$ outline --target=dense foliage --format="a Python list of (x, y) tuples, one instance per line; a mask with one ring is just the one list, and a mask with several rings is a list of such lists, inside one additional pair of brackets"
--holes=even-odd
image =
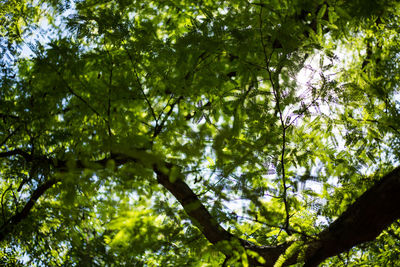
[(294, 264), (314, 267), (322, 262), (328, 266), (400, 266), (400, 212), (397, 206), (400, 193), (400, 171), (397, 167), (400, 158), (399, 43), (399, 6), (396, 1), (294, 0), (219, 0), (185, 1), (85, 0), (57, 1), (1, 0), (0, 29), (1, 72), (0, 77), (0, 174), (1, 211), (0, 222), (0, 263), (10, 266), (280, 266)]

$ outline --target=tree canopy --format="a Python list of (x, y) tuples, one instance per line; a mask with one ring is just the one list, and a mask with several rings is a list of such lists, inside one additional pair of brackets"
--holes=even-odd
[(315, 266), (400, 266), (400, 149), (400, 65), (399, 5), (397, 1), (293, 0), (168, 0), (162, 1), (100, 0), (3, 0), (1, 4), (0, 145), (0, 263), (9, 266)]

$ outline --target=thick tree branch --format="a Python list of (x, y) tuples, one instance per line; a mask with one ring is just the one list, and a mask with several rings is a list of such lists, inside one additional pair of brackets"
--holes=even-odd
[(23, 149), (15, 149), (13, 150), (4, 152), (0, 152), (0, 158), (10, 157), (11, 156), (15, 156), (19, 155), (25, 158), (26, 161), (30, 161), (32, 160), (32, 156), (27, 152), (22, 150)]
[[(175, 181), (171, 181), (171, 176), (161, 169), (163, 167), (171, 172), (173, 168), (178, 168), (170, 163), (164, 163), (164, 166), (161, 167), (155, 164), (153, 167), (156, 174), (158, 182), (168, 190), (180, 203), (192, 221), (206, 237), (208, 241), (214, 244), (224, 241), (230, 242), (236, 239), (245, 249), (249, 249), (256, 252), (265, 259), (265, 266), (273, 266), (277, 258), (284, 252), (288, 245), (287, 243), (276, 247), (260, 246), (255, 245), (245, 240), (235, 237), (221, 226), (201, 202), (198, 197), (183, 180), (178, 177)], [(260, 264), (255, 258), (249, 258), (249, 263), (253, 266), (259, 266)], [(232, 251), (228, 249), (227, 251), (223, 251), (228, 257), (232, 255)]]
[(306, 262), (304, 266), (316, 266), (324, 260), (332, 256), (337, 255), (353, 247), (362, 243), (374, 240), (381, 232), (392, 224), (396, 220), (400, 218), (400, 209), (398, 204), (400, 203), (400, 166), (386, 175), (378, 182), (357, 199), (342, 215), (325, 230), (318, 235), (319, 240), (310, 244), (306, 252)]
[[(357, 245), (373, 240), (385, 229), (396, 220), (400, 218), (400, 208), (397, 207), (400, 202), (400, 166), (394, 170), (385, 176), (377, 183), (362, 195), (334, 222), (314, 239), (306, 243), (303, 249), (305, 249), (304, 253), (305, 267), (316, 266), (324, 260), (332, 256), (338, 255)], [(229, 241), (233, 236), (216, 223), (204, 206), (200, 202), (196, 195), (191, 190), (182, 180), (178, 180), (173, 183), (169, 180), (169, 176), (158, 170), (156, 171), (159, 182), (176, 197), (183, 206), (188, 214), (197, 224), (202, 232), (209, 241), (213, 243), (225, 240)], [(290, 244), (284, 244), (274, 247), (257, 246), (243, 240), (239, 241), (248, 249), (255, 251), (266, 260), (265, 266), (274, 266), (275, 262)], [(298, 254), (296, 254), (285, 262), (286, 266), (296, 263), (298, 258)]]
[[(233, 236), (219, 225), (217, 221), (212, 216), (200, 201), (197, 196), (182, 179), (179, 178), (172, 182), (169, 175), (163, 172), (159, 166), (154, 165), (154, 169), (157, 176), (158, 182), (162, 185), (175, 196), (175, 197), (181, 204), (194, 223), (211, 243), (215, 244), (221, 241), (229, 241)], [(166, 169), (172, 170), (173, 166), (172, 164), (168, 164)]]
[[(303, 252), (304, 267), (312, 267), (316, 266), (326, 259), (346, 251), (357, 245), (374, 240), (380, 233), (388, 227), (400, 217), (400, 209), (397, 204), (400, 203), (400, 166), (389, 173), (363, 194), (336, 220), (325, 230), (323, 231), (313, 240), (306, 242), (300, 250), (285, 262), (284, 267), (298, 262), (299, 253)], [(273, 258), (276, 256), (261, 250), (260, 255)], [(266, 263), (265, 266), (274, 266)], [(279, 255), (274, 259), (278, 259)]]
[[(226, 241), (229, 243), (234, 240), (238, 240), (243, 247), (257, 252), (265, 257), (268, 266), (272, 266), (277, 258), (283, 253), (287, 246), (286, 244), (277, 247), (257, 246), (245, 240), (236, 237), (223, 228), (209, 212), (205, 206), (203, 205), (198, 197), (184, 181), (181, 172), (177, 172), (177, 177), (173, 179), (172, 172), (179, 170), (179, 167), (167, 162), (158, 162), (151, 165), (157, 177), (157, 181), (173, 195), (180, 203), (192, 221), (199, 229), (210, 243), (216, 244), (219, 242)], [(112, 158), (106, 158), (101, 160), (89, 162), (83, 162), (79, 160), (75, 161), (73, 165), (75, 169), (88, 168), (101, 168), (106, 166), (109, 160), (114, 160), (117, 167), (128, 162), (141, 162), (141, 159), (122, 154), (113, 154)], [(56, 169), (63, 171), (67, 170), (68, 166), (71, 166), (71, 162), (63, 161), (57, 161)], [(251, 258), (249, 260), (251, 264), (259, 264), (255, 259)], [(223, 252), (229, 256), (233, 253), (231, 249)]]
[(3, 224), (0, 228), (0, 241), (4, 240), (12, 231), (14, 227), (18, 224), (28, 216), (31, 210), (38, 200), (45, 192), (59, 181), (58, 179), (49, 179), (34, 190), (30, 198), (24, 206), (21, 211), (18, 212), (13, 216), (3, 223)]
[[(316, 266), (324, 260), (348, 250), (354, 246), (373, 240), (385, 229), (400, 218), (400, 210), (397, 205), (400, 201), (400, 166), (386, 175), (378, 182), (363, 194), (334, 222), (312, 240), (307, 240), (302, 248), (306, 267)], [(290, 244), (288, 243), (273, 247), (255, 245), (245, 240), (235, 237), (221, 226), (201, 202), (198, 197), (184, 181), (179, 168), (171, 163), (160, 161), (151, 165), (157, 177), (157, 181), (164, 187), (179, 201), (190, 218), (208, 240), (214, 244), (223, 241), (231, 242), (236, 239), (245, 248), (256, 252), (266, 260), (264, 266), (273, 266), (278, 258), (283, 254)], [(0, 228), (0, 240), (4, 239), (13, 227), (27, 217), (31, 209), (44, 192), (59, 181), (52, 179), (44, 183), (35, 190), (23, 209), (11, 218)], [(122, 154), (113, 154), (111, 158), (88, 162), (76, 160), (72, 167), (77, 169), (88, 168), (104, 168), (109, 160), (114, 160), (116, 167), (129, 162), (141, 162), (139, 156), (130, 156)], [(46, 159), (53, 164), (53, 169), (63, 172), (71, 166), (71, 161), (54, 160)], [(21, 155), (29, 159), (30, 155), (20, 150), (0, 153), (1, 157), (16, 155)], [(285, 267), (298, 261), (298, 252), (285, 262)], [(255, 259), (250, 258), (250, 264), (259, 265)], [(173, 179), (174, 167), (179, 175)], [(229, 257), (229, 252), (225, 252)]]

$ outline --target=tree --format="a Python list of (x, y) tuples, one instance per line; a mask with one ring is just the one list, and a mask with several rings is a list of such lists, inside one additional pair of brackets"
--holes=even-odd
[(352, 265), (363, 264), (385, 266), (400, 265), (400, 222), (400, 171), (398, 167), (400, 139), (399, 66), (398, 1), (266, 1), (145, 1), (109, 0), (16, 2), (4, 1), (1, 49), (9, 54), (2, 61), (0, 101), (0, 136), (1, 188), (0, 245), (4, 265), (24, 264), (54, 266), (198, 266), (283, 266)]

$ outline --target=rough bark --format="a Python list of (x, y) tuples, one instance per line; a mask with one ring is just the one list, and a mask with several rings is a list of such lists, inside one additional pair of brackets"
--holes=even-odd
[(378, 182), (363, 194), (336, 220), (325, 230), (318, 235), (318, 240), (310, 244), (309, 248), (306, 253), (305, 267), (316, 266), (324, 260), (332, 256), (337, 255), (359, 244), (373, 240), (385, 229), (395, 221), (400, 218), (400, 166), (386, 175)]
[[(336, 220), (325, 230), (320, 233), (316, 238), (311, 241), (306, 242), (304, 259), (306, 267), (316, 266), (324, 260), (332, 256), (337, 255), (355, 246), (375, 239), (379, 234), (396, 220), (400, 218), (400, 209), (398, 205), (400, 202), (400, 166), (386, 175), (378, 182), (363, 194)], [(212, 217), (194, 193), (183, 180), (178, 180), (173, 183), (169, 180), (168, 175), (156, 170), (159, 182), (169, 191), (173, 194), (182, 205), (187, 213), (210, 242), (214, 243), (225, 240), (229, 241), (233, 236), (222, 228)], [(268, 247), (256, 246), (243, 240), (241, 243), (247, 248), (258, 252), (266, 261), (265, 266), (273, 266), (278, 258), (290, 244), (285, 244), (275, 247)], [(296, 263), (298, 254), (287, 260), (286, 265)]]
[(42, 184), (37, 187), (32, 193), (30, 198), (21, 210), (4, 222), (3, 223), (0, 228), (0, 241), (4, 240), (9, 234), (11, 234), (15, 226), (28, 217), (29, 214), (31, 210), (34, 206), (40, 197), (50, 188), (58, 182), (58, 180), (56, 179), (49, 179)]
[[(154, 169), (157, 176), (158, 182), (170, 192), (180, 203), (193, 222), (200, 230), (209, 241), (214, 244), (224, 240), (229, 241), (233, 236), (219, 225), (217, 221), (212, 216), (201, 202), (197, 196), (190, 188), (182, 179), (178, 179), (172, 182), (169, 175), (160, 170), (160, 168), (156, 165), (154, 165)], [(172, 166), (171, 164), (167, 164), (169, 170), (171, 170)]]
[[(378, 182), (363, 194), (336, 220), (325, 230), (320, 233), (316, 238), (311, 241), (306, 242), (304, 259), (306, 267), (316, 266), (324, 260), (328, 258), (339, 254), (355, 246), (375, 239), (379, 234), (396, 220), (400, 218), (400, 209), (398, 205), (400, 202), (400, 166), (386, 175)], [(222, 228), (212, 217), (194, 193), (183, 180), (178, 180), (173, 183), (170, 181), (168, 175), (156, 170), (159, 182), (169, 191), (173, 194), (182, 205), (187, 213), (210, 242), (214, 243), (225, 240), (229, 241), (233, 236)], [(258, 252), (266, 261), (265, 266), (273, 266), (278, 258), (290, 244), (285, 244), (275, 247), (268, 247), (256, 246), (245, 241), (240, 242), (247, 248)], [(298, 254), (287, 260), (286, 265), (296, 263)]]

